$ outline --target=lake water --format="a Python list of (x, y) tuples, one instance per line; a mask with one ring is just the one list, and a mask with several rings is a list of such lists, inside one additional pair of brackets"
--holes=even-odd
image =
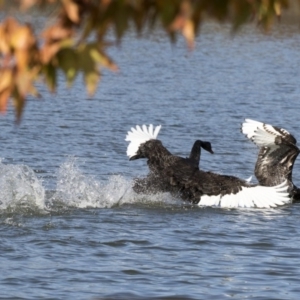
[[(65, 89), (65, 81), (61, 75), (57, 94), (49, 94), (42, 85), (39, 91), (44, 95), (41, 100), (29, 99), (21, 124), (15, 127), (13, 110), (0, 117), (1, 134), (0, 193), (0, 299), (236, 299), (298, 299), (300, 292), (300, 205), (296, 204), (275, 210), (201, 208), (184, 203), (168, 194), (136, 195), (131, 188), (133, 178), (144, 175), (148, 172), (145, 160), (129, 161), (126, 154), (125, 134), (137, 124), (163, 125), (159, 137), (172, 153), (186, 157), (195, 139), (209, 140), (216, 154), (202, 153), (201, 169), (248, 178), (253, 172), (258, 149), (240, 133), (240, 125), (246, 117), (284, 127), (300, 139), (300, 51), (300, 35), (297, 27), (282, 25), (269, 35), (264, 35), (252, 28), (245, 28), (233, 38), (228, 27), (210, 24), (204, 27), (193, 52), (189, 51), (181, 38), (172, 46), (162, 32), (138, 40), (133, 33), (126, 37), (120, 47), (112, 47), (109, 52), (121, 68), (119, 73), (104, 72), (101, 84), (94, 98), (88, 100), (81, 78), (77, 80), (72, 89)], [(294, 182), (299, 185), (300, 177), (299, 161), (294, 167)]]

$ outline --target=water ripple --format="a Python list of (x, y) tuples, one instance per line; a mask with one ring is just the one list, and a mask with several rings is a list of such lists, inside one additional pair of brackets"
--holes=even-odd
[[(270, 210), (201, 208), (184, 203), (166, 193), (155, 195), (136, 195), (131, 188), (133, 178), (148, 173), (145, 160), (127, 161), (125, 135), (133, 125), (146, 123), (161, 124), (160, 138), (171, 152), (186, 157), (195, 139), (210, 140), (215, 154), (201, 153), (201, 168), (246, 178), (253, 174), (258, 149), (239, 132), (244, 118), (252, 118), (282, 126), (299, 138), (300, 127), (299, 118), (300, 71), (299, 40), (298, 28), (282, 26), (278, 34), (263, 35), (249, 26), (232, 39), (228, 26), (204, 25), (195, 52), (188, 53), (183, 40), (170, 47), (161, 31), (153, 38), (135, 39), (132, 32), (125, 40), (121, 47), (110, 48), (111, 55), (116, 58), (121, 70), (118, 75), (104, 72), (101, 85), (92, 101), (88, 100), (80, 77), (70, 91), (60, 87), (54, 97), (39, 86), (44, 102), (29, 99), (21, 125), (13, 127), (14, 114), (11, 108), (1, 120), (0, 207), (0, 229), (1, 299), (138, 299), (142, 300), (175, 299), (298, 299), (300, 270), (299, 240), (300, 232), (300, 203)], [(296, 162), (293, 174), (296, 185), (300, 177), (299, 161)], [(64, 82), (63, 74), (58, 74), (58, 82)]]

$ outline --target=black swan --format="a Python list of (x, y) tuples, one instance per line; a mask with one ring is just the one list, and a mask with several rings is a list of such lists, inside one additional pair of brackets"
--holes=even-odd
[(294, 163), (300, 151), (296, 144), (297, 142), (294, 136), (284, 129), (249, 119), (246, 119), (242, 125), (242, 133), (259, 147), (259, 152), (255, 168), (255, 175), (260, 185), (265, 186), (274, 186), (287, 179), (289, 186), (289, 191), (294, 201), (300, 201), (300, 189), (293, 184), (292, 178), (292, 174)]
[(216, 206), (233, 208), (234, 207), (253, 207), (266, 208), (275, 207), (290, 203), (291, 200), (287, 191), (288, 185), (286, 180), (275, 186), (269, 187), (251, 184), (246, 181), (233, 176), (229, 176), (217, 174), (210, 172), (205, 172), (196, 167), (194, 162), (188, 159), (172, 155), (163, 145), (161, 141), (156, 139), (161, 126), (157, 126), (154, 130), (153, 124), (148, 127), (145, 125), (141, 126), (137, 126), (129, 131), (125, 140), (129, 142), (127, 153), (128, 157), (132, 160), (142, 158), (147, 158), (148, 165), (151, 171), (157, 174), (162, 181), (180, 191), (183, 199), (196, 203), (201, 206)]
[[(184, 198), (190, 198), (185, 196), (183, 192), (175, 186), (170, 184), (170, 182), (163, 177), (161, 177), (162, 173), (158, 168), (155, 160), (148, 160), (148, 164), (150, 171), (148, 175), (144, 178), (136, 178), (134, 181), (133, 190), (138, 193), (151, 194), (161, 192), (169, 192), (176, 196), (180, 196)], [(177, 156), (179, 160), (185, 160), (189, 164), (196, 169), (199, 169), (200, 158), (201, 154), (201, 147), (212, 154), (214, 153), (211, 146), (211, 143), (206, 141), (196, 140), (193, 145), (189, 157), (185, 159)], [(142, 158), (135, 155), (129, 159), (132, 160)]]

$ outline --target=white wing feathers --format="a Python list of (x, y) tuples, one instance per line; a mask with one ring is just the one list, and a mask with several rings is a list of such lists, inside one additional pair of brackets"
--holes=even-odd
[(285, 130), (281, 129), (282, 133), (274, 128), (272, 125), (266, 124), (256, 121), (249, 119), (245, 119), (245, 121), (242, 125), (242, 133), (246, 135), (248, 139), (252, 140), (258, 147), (266, 147), (264, 146), (270, 147), (270, 148), (275, 146), (275, 141), (276, 137), (280, 136), (284, 137), (283, 133), (287, 135), (290, 133)]
[(235, 194), (231, 194), (214, 196), (203, 195), (198, 205), (201, 206), (217, 206), (225, 208), (240, 208), (238, 207), (247, 208), (272, 208), (283, 205), (291, 203), (291, 199), (288, 192), (288, 182), (284, 180), (284, 182), (276, 186), (272, 187), (260, 186), (246, 187), (242, 187), (241, 191)]
[(130, 142), (127, 148), (127, 156), (130, 158), (136, 154), (141, 144), (151, 139), (156, 139), (161, 128), (161, 125), (155, 127), (155, 130), (152, 124), (150, 124), (148, 128), (145, 124), (141, 126), (137, 125), (136, 128), (131, 127), (131, 131), (128, 131), (125, 140)]

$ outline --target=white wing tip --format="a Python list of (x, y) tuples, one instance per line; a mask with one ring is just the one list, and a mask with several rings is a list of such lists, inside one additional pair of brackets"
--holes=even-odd
[(129, 144), (127, 148), (127, 156), (130, 158), (136, 154), (138, 150), (140, 145), (145, 142), (152, 139), (156, 139), (161, 128), (161, 125), (157, 125), (154, 129), (152, 124), (151, 123), (148, 127), (145, 125), (140, 126), (138, 125), (137, 124), (135, 128), (131, 128), (131, 132), (129, 130), (126, 136), (125, 141), (129, 141)]
[(248, 119), (246, 118), (244, 122), (242, 124), (241, 130), (243, 134), (244, 134), (248, 137), (247, 138), (251, 139), (255, 133), (255, 132), (258, 128), (262, 127), (263, 123), (250, 119)]

